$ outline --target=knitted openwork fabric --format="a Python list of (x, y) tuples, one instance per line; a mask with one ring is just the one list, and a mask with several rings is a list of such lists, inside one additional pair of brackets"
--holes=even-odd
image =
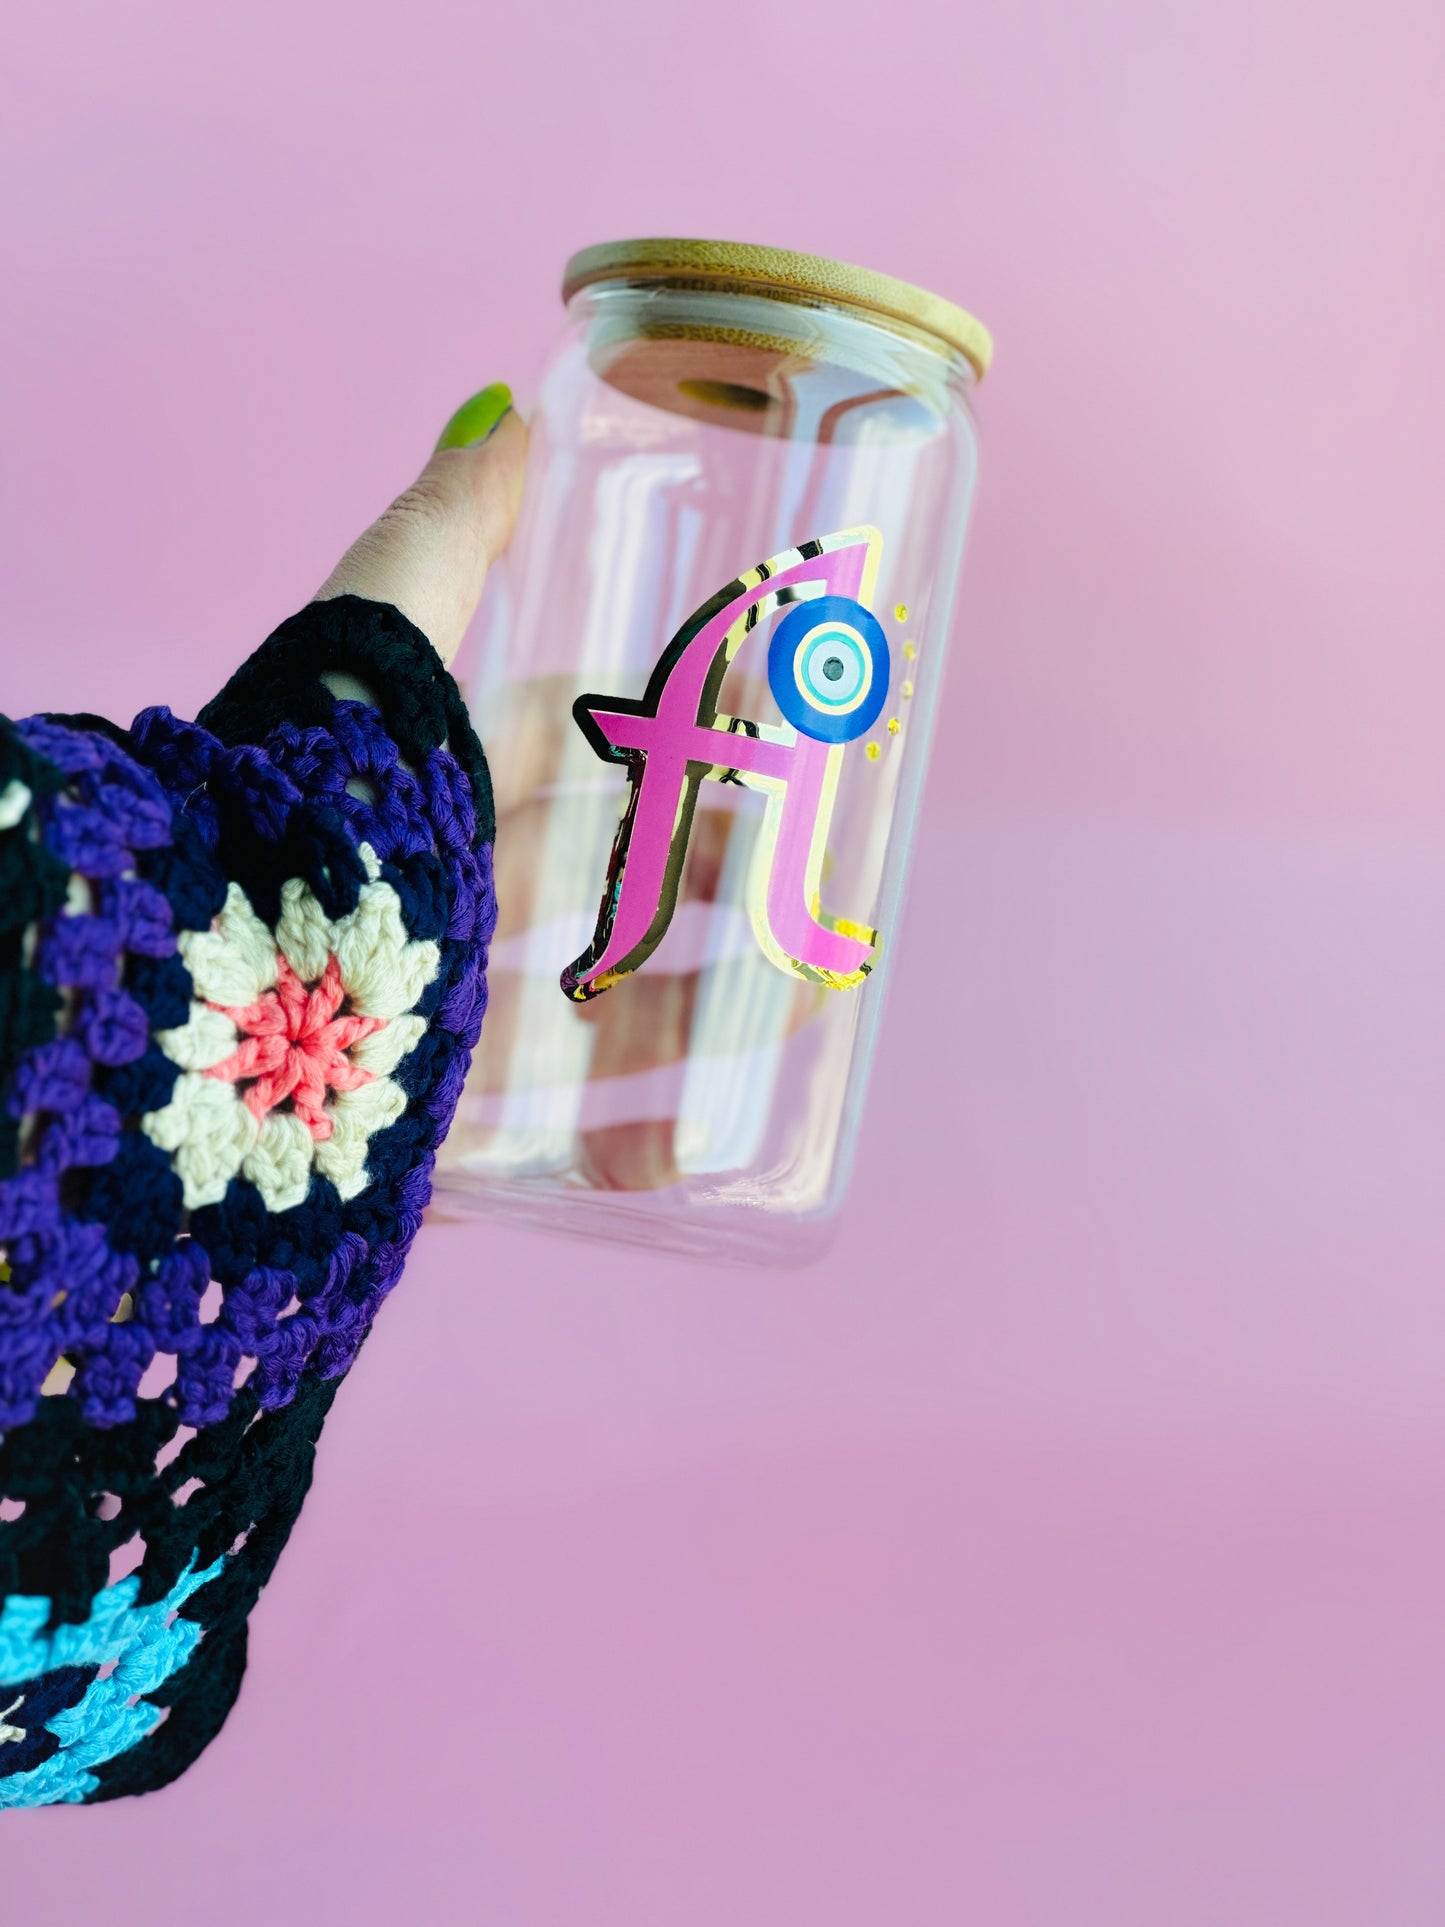
[[(164, 1785), (214, 1737), (236, 1696), (245, 1664), (248, 1616), (300, 1511), (329, 1403), (400, 1272), (427, 1202), (435, 1149), (451, 1118), (485, 1009), (485, 953), (494, 923), (491, 796), (485, 763), (455, 685), (422, 635), (389, 606), (344, 597), (303, 611), (272, 636), (194, 723), (148, 708), (124, 731), (90, 716), (0, 722), (0, 1806), (103, 1800)], [(345, 671), (376, 700), (338, 700), (320, 677)]]

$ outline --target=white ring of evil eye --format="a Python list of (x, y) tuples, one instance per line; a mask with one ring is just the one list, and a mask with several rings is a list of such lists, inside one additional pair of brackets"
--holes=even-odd
[[(866, 701), (873, 682), (873, 653), (857, 628), (835, 619), (805, 634), (793, 655), (793, 681), (805, 704), (831, 715), (846, 715), (858, 709)], [(824, 680), (828, 664), (835, 661), (841, 666), (837, 677)], [(832, 694), (835, 680), (838, 694)]]

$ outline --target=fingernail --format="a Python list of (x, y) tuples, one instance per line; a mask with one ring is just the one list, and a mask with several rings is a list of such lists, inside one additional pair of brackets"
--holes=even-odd
[(511, 389), (504, 383), (498, 382), (487, 386), (464, 402), (452, 415), (445, 426), (437, 443), (437, 449), (468, 447), (483, 441), (495, 428), (512, 405)]

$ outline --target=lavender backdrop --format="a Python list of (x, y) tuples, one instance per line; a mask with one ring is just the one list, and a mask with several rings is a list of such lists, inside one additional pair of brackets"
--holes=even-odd
[(833, 253), (917, 279), (978, 309), (1000, 341), (982, 397), (986, 472), (900, 971), (839, 1264), (806, 1274), (719, 1274), (482, 1227), (433, 1226), (337, 1408), (306, 1517), (254, 1624), (252, 1675), (226, 1733), (182, 1785), (137, 1805), (6, 1817), (0, 1849), (5, 1920), (514, 1923), (521, 1927), (953, 1927), (1437, 1927), (1445, 1908), (1445, 777), (1441, 777), (1445, 259), (1439, 247), (1445, 14), (1427, 0), (1018, 0), (1010, 7), (689, 5), (51, 4), (0, 21), (3, 285), (0, 706), (194, 709), (415, 468), (455, 402), (499, 376), (526, 393), (557, 323), (556, 281), (573, 246), (631, 232), (714, 233)]

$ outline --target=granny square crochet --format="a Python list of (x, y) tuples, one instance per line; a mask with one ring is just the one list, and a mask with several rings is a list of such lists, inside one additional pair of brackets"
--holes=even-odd
[[(0, 719), (0, 1806), (103, 1800), (164, 1785), (196, 1758), (224, 1722), (244, 1672), (248, 1616), (300, 1512), (329, 1403), (401, 1270), (428, 1199), (435, 1149), (451, 1120), (485, 1008), (485, 957), (494, 924), (491, 785), (460, 695), (425, 638), (392, 607), (346, 597), (313, 605), (277, 630), (194, 723), (149, 708), (125, 731), (94, 717)], [(323, 678), (341, 674), (366, 700), (337, 697)]]

